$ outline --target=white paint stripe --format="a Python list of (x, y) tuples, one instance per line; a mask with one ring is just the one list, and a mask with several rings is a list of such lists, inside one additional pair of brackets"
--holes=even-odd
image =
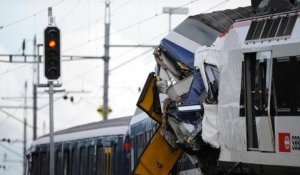
[[(119, 127), (114, 127), (102, 128), (90, 130), (83, 131), (70, 133), (65, 134), (57, 135), (54, 136), (54, 142), (60, 142), (64, 141), (77, 140), (81, 139), (97, 137), (101, 136), (118, 135), (124, 134), (127, 132), (128, 128), (128, 126), (117, 126)], [(43, 137), (34, 141), (32, 144), (33, 145), (49, 143), (49, 137), (47, 136), (48, 137)]]
[(181, 35), (174, 31), (172, 31), (164, 38), (178, 45), (183, 48), (184, 48), (189, 51), (193, 53), (195, 53), (196, 49), (200, 47), (201, 45)]
[(149, 117), (145, 112), (142, 112), (132, 117), (132, 120), (130, 121), (130, 125), (133, 125)]

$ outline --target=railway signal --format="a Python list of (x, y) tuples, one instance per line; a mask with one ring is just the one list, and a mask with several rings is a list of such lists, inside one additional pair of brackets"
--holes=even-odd
[(46, 28), (44, 32), (44, 37), (45, 57), (45, 75), (48, 79), (53, 80), (55, 80), (59, 78), (60, 76), (60, 63), (61, 59), (60, 46), (60, 31), (57, 27), (53, 26), (50, 26)]

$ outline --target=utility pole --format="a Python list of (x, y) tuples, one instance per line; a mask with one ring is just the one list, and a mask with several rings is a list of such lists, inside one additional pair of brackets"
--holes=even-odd
[[(27, 108), (24, 108), (24, 131), (23, 135), (24, 133), (23, 148), (23, 175), (26, 175), (26, 151), (27, 147), (26, 149), (27, 145)], [(24, 106), (27, 106), (27, 80), (25, 83), (25, 87), (24, 102)]]
[(48, 14), (49, 22), (47, 27), (44, 32), (44, 54), (45, 60), (44, 62), (45, 76), (48, 80), (48, 84), (39, 84), (39, 87), (49, 87), (49, 90), (45, 91), (49, 93), (49, 117), (50, 129), (49, 127), (50, 132), (49, 145), (50, 149), (49, 172), (50, 175), (55, 175), (55, 165), (54, 132), (54, 103), (53, 96), (55, 92), (62, 92), (65, 90), (54, 90), (54, 87), (60, 87), (63, 85), (59, 84), (54, 84), (54, 81), (58, 79), (60, 76), (61, 55), (60, 50), (60, 31), (54, 24), (54, 18), (52, 15), (52, 9), (50, 6), (48, 9)]
[[(38, 77), (37, 75), (36, 81), (33, 81), (33, 140), (36, 140), (37, 136), (37, 87), (38, 81)], [(34, 56), (34, 61), (37, 61), (37, 65), (33, 65), (34, 69), (34, 71), (32, 71), (38, 75), (39, 74), (39, 68), (38, 70), (39, 64), (39, 54), (38, 54)], [(34, 36), (33, 49), (33, 53), (36, 54), (36, 50), (37, 44), (36, 39), (36, 35)], [(34, 76), (33, 79), (34, 80)]]
[(182, 7), (180, 8), (176, 7), (178, 8), (170, 7), (163, 7), (163, 13), (168, 14), (169, 14), (169, 33), (172, 29), (171, 18), (172, 14), (188, 14), (188, 8), (184, 8)]
[(34, 83), (33, 86), (33, 140), (36, 140), (37, 136), (37, 84)]
[(108, 118), (108, 99), (109, 73), (109, 59), (110, 59), (109, 55), (109, 51), (110, 45), (109, 47), (110, 41), (109, 39), (110, 35), (110, 0), (106, 0), (105, 3), (105, 42), (104, 47), (105, 51), (104, 58), (104, 79), (103, 104), (103, 120), (107, 120)]

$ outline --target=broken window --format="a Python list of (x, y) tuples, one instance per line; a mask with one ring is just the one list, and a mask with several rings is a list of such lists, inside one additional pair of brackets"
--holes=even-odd
[(204, 67), (205, 67), (205, 71), (207, 79), (208, 87), (208, 93), (207, 97), (206, 102), (210, 104), (216, 104), (217, 102), (218, 97), (219, 83), (219, 71), (217, 67), (213, 65), (207, 64), (205, 64)]
[(243, 62), (242, 71), (241, 93), (240, 104), (240, 116), (245, 116), (245, 104), (246, 104), (245, 97), (245, 90), (248, 91), (251, 96), (251, 102), (253, 106), (253, 111), (256, 116), (268, 116), (268, 96), (270, 83), (271, 73), (271, 59), (265, 59), (270, 52), (261, 52), (259, 53), (249, 53), (245, 54), (245, 61)]
[(293, 56), (293, 57), (276, 58), (274, 59), (273, 68), (273, 81), (275, 97), (276, 97), (274, 102), (275, 106), (275, 111), (277, 116), (282, 116), (286, 115), (288, 116), (299, 115), (300, 113), (300, 90), (299, 92), (300, 84), (300, 78), (298, 77), (300, 72), (300, 57)]

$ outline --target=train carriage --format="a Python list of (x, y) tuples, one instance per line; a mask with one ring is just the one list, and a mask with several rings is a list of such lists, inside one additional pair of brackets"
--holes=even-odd
[[(128, 175), (129, 173), (127, 154), (126, 149), (124, 149), (124, 141), (128, 128), (131, 117), (123, 117), (125, 118), (114, 119), (106, 121), (92, 123), (78, 126), (56, 132), (54, 137), (55, 147), (55, 174), (58, 175)], [(49, 149), (49, 135), (46, 135), (34, 141), (27, 154), (27, 175), (45, 175), (49, 174)]]

